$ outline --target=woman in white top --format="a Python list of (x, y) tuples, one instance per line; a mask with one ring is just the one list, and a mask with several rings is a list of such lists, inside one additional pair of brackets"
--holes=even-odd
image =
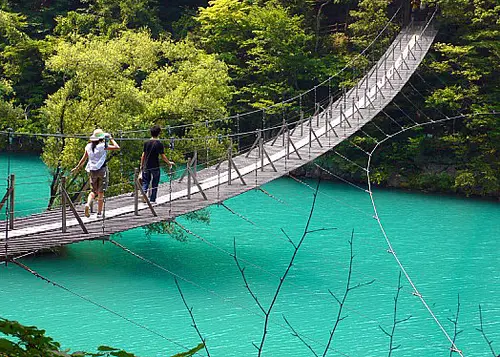
[[(90, 176), (91, 190), (85, 208), (85, 216), (90, 217), (90, 206), (95, 197), (98, 196), (98, 207), (97, 218), (101, 217), (103, 206), (104, 192), (107, 182), (107, 177), (106, 158), (108, 150), (120, 150), (119, 146), (109, 134), (105, 134), (101, 129), (96, 129), (90, 138), (90, 142), (86, 145), (84, 153), (77, 166), (70, 171), (73, 173), (79, 170), (88, 158), (86, 169)], [(104, 142), (109, 138), (109, 143)]]

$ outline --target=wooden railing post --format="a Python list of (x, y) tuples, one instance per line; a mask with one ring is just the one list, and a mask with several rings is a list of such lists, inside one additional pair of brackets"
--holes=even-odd
[(138, 209), (138, 205), (139, 201), (138, 200), (139, 192), (138, 188), (139, 182), (139, 170), (140, 169), (136, 168), (134, 170), (134, 213), (137, 217), (139, 214)]
[(61, 204), (62, 222), (62, 232), (65, 233), (67, 232), (67, 226), (66, 207), (67, 205), (66, 200), (66, 196), (64, 193), (66, 185), (66, 178), (64, 175), (62, 178), (61, 176), (60, 189)]
[(11, 189), (9, 202), (10, 204), (10, 208), (9, 212), (10, 214), (9, 227), (12, 231), (14, 228), (14, 222), (15, 216), (14, 218), (15, 210), (15, 174), (11, 174), (10, 179), (10, 191)]

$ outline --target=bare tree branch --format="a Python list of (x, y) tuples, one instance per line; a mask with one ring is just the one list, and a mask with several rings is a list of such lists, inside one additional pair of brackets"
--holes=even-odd
[(329, 231), (338, 229), (334, 227), (332, 228), (323, 228), (311, 230), (306, 233), (310, 233), (308, 234), (318, 232), (325, 231)]
[(496, 357), (497, 357), (497, 355), (494, 350), (492, 346), (493, 341), (489, 340), (484, 331), (483, 326), (483, 321), (481, 305), (479, 305), (479, 309), (480, 325), (480, 329), (476, 328), (476, 330), (480, 332), (488, 345), (493, 356)]
[(267, 337), (269, 320), (271, 312), (276, 302), (285, 280), (292, 267), (297, 254), (308, 233), (309, 228), (313, 214), (318, 194), (320, 183), (319, 179), (313, 196), (313, 200), (307, 222), (302, 235), (298, 243), (298, 244), (293, 243), (289, 237), (285, 234), (294, 247), (294, 250), (287, 267), (285, 271), (280, 279), (271, 302), (266, 310), (260, 302), (258, 298), (249, 285), (246, 277), (244, 273), (244, 268), (241, 266), (237, 257), (236, 246), (236, 242), (234, 239), (234, 253), (233, 257), (245, 283), (245, 286), (258, 306), (264, 313), (265, 317), (262, 336), (260, 344), (258, 347), (254, 344), (258, 350), (258, 357), (262, 355), (264, 345)]
[(458, 293), (457, 298), (457, 309), (455, 317), (453, 320), (449, 318), (447, 319), (454, 324), (454, 333), (452, 341), (452, 345), (450, 348), (450, 357), (452, 356), (454, 352), (459, 352), (456, 350), (455, 343), (456, 339), (458, 336), (463, 330), (458, 331), (458, 322), (460, 310), (460, 297)]
[(234, 237), (233, 241), (234, 251), (233, 258), (240, 272), (242, 277), (245, 284), (246, 289), (247, 289), (254, 300), (260, 309), (266, 315), (266, 311), (263, 306), (260, 302), (258, 298), (250, 287), (247, 280), (244, 270), (245, 270), (245, 268), (241, 266), (237, 257), (236, 244), (236, 240)]
[(320, 6), (318, 10), (318, 12), (316, 16), (316, 31), (315, 52), (317, 52), (318, 51), (320, 31), (320, 27), (321, 15), (324, 5), (325, 6), (330, 3), (331, 3), (331, 0), (328, 0), (323, 3)]
[(293, 333), (292, 332), (292, 336), (294, 336), (298, 338), (313, 354), (314, 356), (319, 357), (318, 355), (310, 345), (303, 339), (301, 335), (299, 335), (286, 318), (284, 314), (283, 317), (283, 318), (286, 324), (289, 326)]
[(352, 230), (351, 237), (349, 241), (350, 249), (350, 257), (348, 275), (346, 283), (346, 286), (342, 300), (336, 297), (336, 296), (333, 292), (329, 290), (330, 294), (335, 298), (339, 305), (339, 309), (337, 315), (334, 325), (330, 333), (329, 338), (322, 356), (326, 356), (328, 352), (335, 332), (338, 326), (347, 316), (342, 316), (343, 309), (349, 292), (355, 289), (360, 287), (365, 286), (372, 284), (375, 280), (369, 282), (357, 284), (356, 286), (352, 287), (350, 286), (351, 282), (354, 256), (353, 252), (353, 248), (354, 230)]
[(184, 304), (186, 308), (190, 315), (193, 325), (192, 324), (193, 327), (196, 331), (203, 345), (208, 357), (210, 357), (210, 354), (206, 344), (206, 340), (205, 339), (202, 335), (196, 323), (194, 316), (192, 312), (193, 308), (188, 306), (187, 302), (182, 291), (178, 282), (177, 278), (174, 277), (174, 280), (181, 297)]
[(393, 321), (392, 328), (390, 333), (386, 331), (383, 327), (379, 325), (379, 327), (385, 335), (389, 337), (390, 340), (389, 345), (389, 350), (388, 357), (392, 356), (392, 352), (399, 348), (402, 345), (393, 346), (396, 327), (397, 325), (406, 321), (410, 319), (411, 315), (403, 319), (397, 320), (397, 306), (400, 293), (403, 287), (401, 284), (401, 270), (398, 277), (398, 286), (396, 294), (394, 298), (394, 304)]
[(297, 247), (290, 237), (285, 231), (282, 227), (281, 230), (282, 232), (288, 240), (293, 246), (296, 250)]

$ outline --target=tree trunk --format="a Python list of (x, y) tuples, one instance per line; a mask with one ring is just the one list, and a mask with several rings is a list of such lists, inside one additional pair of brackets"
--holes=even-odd
[(321, 14), (324, 6), (332, 2), (330, 1), (332, 0), (328, 0), (324, 2), (324, 3), (320, 5), (316, 18), (316, 34), (315, 49), (315, 53), (319, 52), (318, 51), (320, 35), (320, 28)]

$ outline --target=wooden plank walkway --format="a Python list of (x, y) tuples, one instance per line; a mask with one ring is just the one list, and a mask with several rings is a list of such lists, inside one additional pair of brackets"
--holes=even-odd
[(76, 206), (89, 233), (86, 235), (68, 210), (67, 233), (61, 233), (61, 210), (55, 210), (16, 219), (14, 230), (9, 230), (6, 240), (6, 222), (0, 222), (0, 261), (11, 259), (44, 249), (48, 249), (86, 240), (105, 239), (113, 234), (152, 223), (171, 220), (186, 213), (195, 211), (243, 193), (283, 176), (322, 155), (348, 138), (378, 114), (400, 91), (423, 59), (434, 39), (436, 31), (429, 27), (423, 33), (421, 28), (415, 27), (401, 32), (381, 59), (363, 79), (342, 98), (329, 105), (315, 116), (304, 120), (295, 131), (283, 134), (289, 136), (297, 149), (299, 156), (290, 144), (280, 136), (274, 145), (270, 139), (264, 145), (265, 150), (269, 155), (277, 171), (273, 170), (267, 158), (262, 161), (255, 148), (247, 158), (245, 153), (233, 158), (235, 164), (246, 181), (246, 185), (242, 184), (235, 170), (231, 171), (232, 183), (228, 185), (228, 161), (224, 161), (218, 170), (215, 165), (199, 171), (197, 177), (207, 198), (205, 201), (196, 186), (191, 187), (191, 199), (187, 198), (188, 194), (187, 181), (160, 184), (157, 202), (153, 205), (158, 217), (153, 216), (147, 205), (139, 202), (139, 215), (134, 214), (134, 200), (129, 193), (106, 199), (105, 220), (83, 217), (83, 206)]

